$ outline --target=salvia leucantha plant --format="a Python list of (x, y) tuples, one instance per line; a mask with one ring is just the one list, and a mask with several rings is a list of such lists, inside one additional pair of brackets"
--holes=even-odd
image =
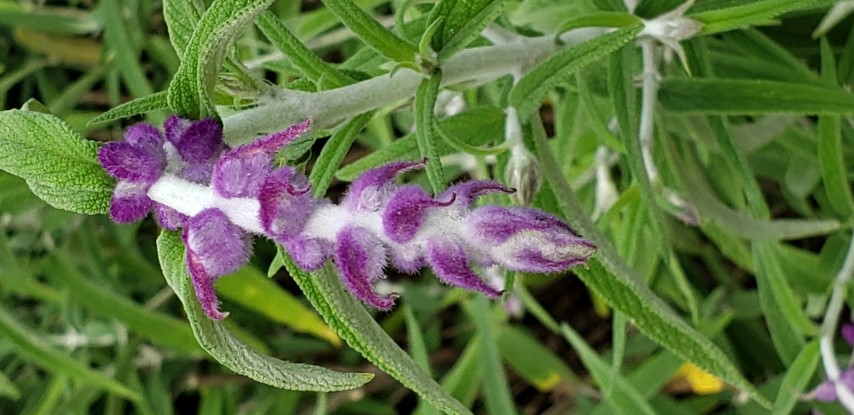
[[(854, 268), (852, 173), (854, 46), (850, 2), (762, 0), (745, 2), (592, 0), (436, 1), (328, 0), (303, 11), (299, 2), (264, 0), (165, 0), (157, 2), (116, 0), (93, 5), (39, 6), (0, 1), (0, 25), (16, 48), (0, 42), (0, 88), (13, 108), (0, 113), (0, 170), (0, 243), (0, 394), (3, 413), (123, 412), (125, 399), (139, 413), (175, 412), (162, 377), (184, 371), (188, 357), (210, 356), (229, 370), (261, 384), (291, 391), (318, 392), (314, 413), (399, 413), (415, 406), (397, 403), (371, 366), (357, 366), (352, 356), (330, 365), (294, 363), (273, 356), (301, 351), (299, 331), (337, 346), (341, 340), (417, 397), (417, 414), (610, 413), (854, 413), (849, 282)], [(302, 393), (260, 389), (246, 397), (194, 378), (183, 387), (203, 389), (199, 413), (297, 413)], [(574, 313), (556, 313), (549, 296), (563, 306), (586, 286), (596, 318), (610, 317), (610, 352), (579, 330)], [(173, 294), (180, 300), (186, 319), (159, 310)], [(262, 276), (292, 278), (304, 299)], [(519, 382), (549, 397), (520, 401)], [(454, 361), (439, 361), (429, 353), (445, 346), (454, 350)], [(559, 348), (573, 348), (581, 363), (571, 368)], [(112, 107), (93, 115), (92, 96)], [(405, 324), (407, 352), (393, 332)], [(443, 324), (458, 324), (452, 334), (439, 333)], [(594, 388), (573, 372), (589, 373)], [(343, 409), (349, 399), (361, 409)]]

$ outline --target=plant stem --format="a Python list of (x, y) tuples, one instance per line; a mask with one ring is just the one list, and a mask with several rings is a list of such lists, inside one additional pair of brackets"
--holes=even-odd
[[(280, 130), (298, 121), (310, 118), (316, 128), (328, 128), (341, 121), (367, 111), (377, 109), (411, 97), (422, 79), (422, 74), (406, 68), (340, 88), (312, 93), (292, 90), (278, 90), (270, 96), (263, 97), (259, 106), (223, 117), (225, 140), (232, 145), (245, 143), (262, 133)], [(521, 37), (511, 43), (466, 49), (451, 57), (443, 66), (443, 86), (467, 83), (482, 84), (508, 74), (516, 74), (540, 62), (559, 50), (591, 39), (605, 33), (607, 29), (591, 28), (570, 31), (560, 37), (561, 45), (551, 35), (529, 38)]]

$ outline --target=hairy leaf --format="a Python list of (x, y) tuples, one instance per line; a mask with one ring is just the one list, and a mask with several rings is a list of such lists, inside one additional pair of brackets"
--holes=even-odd
[(114, 186), (114, 182), (101, 167), (97, 159), (98, 144), (87, 140), (55, 116), (38, 112), (7, 110), (0, 113), (0, 169), (25, 179), (33, 192), (52, 206), (79, 213), (92, 214), (106, 213)]
[(317, 391), (332, 391), (352, 389), (359, 387), (373, 378), (373, 374), (361, 373), (341, 373), (317, 366), (287, 362), (268, 356), (256, 353), (238, 340), (219, 322), (211, 320), (205, 316), (195, 295), (184, 256), (184, 249), (179, 233), (163, 231), (157, 241), (158, 254), (166, 281), (182, 302), (192, 329), (201, 347), (215, 359), (229, 369), (259, 382), (275, 387), (292, 390)]

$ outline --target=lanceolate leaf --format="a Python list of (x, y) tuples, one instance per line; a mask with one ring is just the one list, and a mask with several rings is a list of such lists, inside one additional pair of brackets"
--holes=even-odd
[(25, 179), (33, 192), (52, 206), (79, 213), (91, 214), (106, 213), (114, 183), (97, 162), (97, 144), (84, 138), (58, 118), (49, 114), (16, 110), (0, 111), (0, 169)]
[(204, 4), (199, 0), (163, 0), (163, 12), (169, 33), (169, 37), (172, 44), (179, 56), (182, 56), (185, 49), (189, 43), (196, 27), (201, 18), (204, 8)]
[(416, 134), (418, 146), (422, 156), (428, 160), (426, 171), (429, 180), (435, 194), (439, 194), (444, 188), (444, 175), (436, 142), (436, 132), (434, 128), (434, 108), (440, 87), (442, 76), (442, 71), (437, 71), (433, 75), (422, 80), (416, 92), (415, 98), (414, 109), (416, 120)]
[(808, 384), (818, 364), (820, 355), (818, 340), (814, 340), (806, 345), (799, 353), (792, 363), (788, 368), (780, 386), (778, 394), (774, 404), (772, 415), (784, 415), (790, 413), (797, 402), (798, 398)]
[(346, 123), (335, 131), (333, 135), (324, 146), (314, 166), (310, 175), (310, 180), (315, 197), (323, 197), (332, 181), (335, 173), (338, 167), (348, 153), (350, 148), (358, 134), (367, 123), (373, 117), (373, 112), (369, 112), (360, 115)]
[(417, 52), (416, 47), (387, 29), (351, 0), (324, 0), (324, 4), (331, 11), (366, 44), (385, 56), (397, 62), (414, 62)]
[(220, 68), (228, 51), (239, 33), (258, 14), (268, 7), (274, 0), (215, 0), (204, 14), (194, 32), (184, 52), (181, 64), (168, 89), (168, 103), (173, 110), (185, 117), (195, 119), (216, 115), (211, 98)]
[(334, 88), (343, 86), (353, 82), (350, 78), (342, 73), (336, 68), (322, 60), (285, 27), (281, 20), (269, 10), (260, 14), (256, 24), (268, 39), (283, 52), (294, 65), (302, 71), (305, 76), (316, 83), (324, 76), (327, 84)]
[(238, 340), (219, 322), (208, 319), (204, 314), (195, 295), (184, 258), (184, 250), (179, 233), (163, 231), (157, 241), (158, 254), (165, 278), (183, 304), (190, 324), (201, 347), (215, 359), (231, 370), (262, 383), (285, 389), (312, 391), (337, 391), (357, 388), (372, 379), (373, 375), (365, 373), (342, 373), (316, 366), (288, 362), (256, 353)]
[(138, 98), (132, 100), (114, 107), (92, 119), (88, 123), (88, 125), (93, 125), (130, 117), (136, 115), (168, 108), (167, 95), (166, 91), (162, 91), (153, 94)]
[(432, 39), (433, 49), (438, 52), (440, 62), (462, 49), (479, 36), (481, 31), (500, 14), (503, 7), (504, 0), (472, 0), (468, 1), (448, 0), (441, 0), (432, 10), (429, 19), (430, 23), (442, 18), (438, 28)]
[(594, 349), (588, 345), (583, 338), (568, 325), (564, 322), (561, 326), (561, 332), (573, 347), (590, 373), (603, 391), (612, 391), (604, 396), (605, 402), (619, 413), (624, 415), (643, 414), (652, 415), (656, 413), (649, 403), (637, 389), (621, 375), (613, 372), (615, 370), (599, 357)]
[(472, 414), (463, 405), (451, 396), (416, 364), (410, 356), (396, 344), (355, 298), (345, 290), (337, 276), (328, 264), (319, 271), (309, 274), (299, 269), (287, 255), (283, 255), (285, 266), (308, 299), (332, 328), (353, 348), (370, 361), (437, 408), (449, 414)]
[(731, 3), (721, 2), (716, 4), (733, 4), (734, 6), (715, 10), (701, 11), (697, 13), (693, 13), (689, 17), (703, 23), (701, 34), (708, 34), (737, 29), (748, 26), (769, 23), (773, 18), (788, 12), (801, 9), (808, 9), (822, 2), (815, 0), (763, 0), (750, 2), (735, 2)]
[(759, 80), (713, 79), (666, 79), (661, 82), (660, 101), (665, 109), (676, 112), (746, 115), (773, 113), (820, 114), (847, 114), (854, 113), (854, 95), (847, 93), (840, 89), (821, 85)]
[(519, 80), (510, 93), (509, 102), (518, 109), (520, 117), (526, 117), (539, 107), (544, 96), (559, 83), (567, 81), (579, 69), (615, 51), (630, 41), (641, 30), (641, 26), (631, 26), (610, 33), (566, 49), (553, 55), (535, 67)]

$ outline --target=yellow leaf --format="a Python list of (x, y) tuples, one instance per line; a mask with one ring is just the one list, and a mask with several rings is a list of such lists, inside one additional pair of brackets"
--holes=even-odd
[(685, 363), (677, 370), (676, 377), (680, 377), (689, 383), (693, 392), (699, 395), (703, 395), (717, 393), (723, 390), (725, 383), (718, 378), (690, 363)]

